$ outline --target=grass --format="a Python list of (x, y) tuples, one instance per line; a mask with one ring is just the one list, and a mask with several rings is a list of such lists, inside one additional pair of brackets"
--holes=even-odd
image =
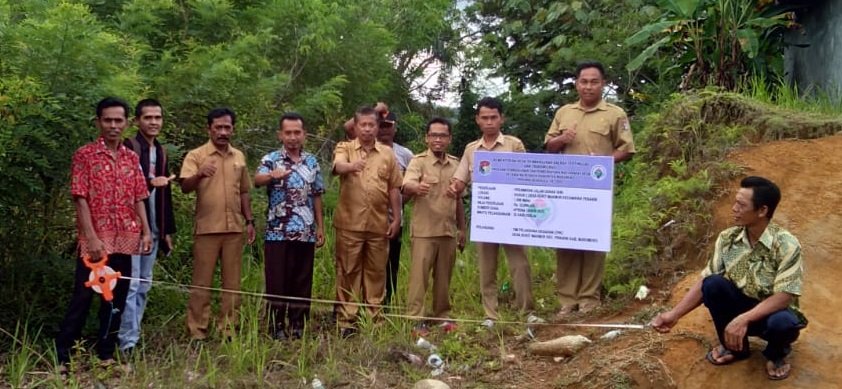
[[(238, 331), (231, 341), (224, 341), (214, 336), (207, 342), (191, 343), (186, 337), (184, 327), (187, 294), (185, 289), (167, 284), (154, 286), (150, 293), (150, 302), (144, 322), (142, 340), (131, 360), (133, 371), (128, 373), (115, 369), (98, 369), (90, 344), (77, 350), (74, 369), (78, 372), (65, 384), (72, 386), (87, 387), (98, 383), (134, 387), (154, 385), (200, 387), (301, 387), (316, 376), (328, 386), (368, 387), (374, 384), (387, 387), (407, 387), (416, 381), (430, 376), (430, 369), (412, 366), (391, 360), (390, 351), (396, 349), (413, 352), (427, 358), (425, 352), (416, 348), (410, 333), (414, 322), (388, 317), (379, 325), (364, 316), (359, 323), (360, 335), (347, 340), (338, 338), (330, 320), (332, 304), (313, 304), (308, 336), (299, 341), (282, 343), (271, 340), (268, 334), (263, 300), (256, 297), (243, 296)], [(462, 376), (467, 381), (482, 380), (483, 371), (500, 369), (499, 357), (508, 353), (507, 338), (521, 331), (502, 324), (492, 332), (481, 330), (473, 323), (465, 323), (454, 333), (446, 335), (434, 331), (429, 339), (439, 347), (438, 352), (446, 360), (448, 373)], [(43, 327), (31, 327), (22, 319), (14, 335), (18, 347), (2, 355), (3, 382), (16, 388), (46, 385), (61, 386), (59, 377), (53, 373), (54, 358), (38, 356), (52, 351), (52, 339), (44, 334)], [(470, 246), (458, 256), (452, 283), (453, 317), (482, 319), (475, 250)], [(554, 256), (551, 250), (534, 248), (530, 252), (536, 301), (540, 301), (538, 313), (546, 316), (554, 313)], [(333, 234), (329, 233), (324, 247), (317, 251), (314, 275), (314, 298), (332, 299), (334, 292)], [(262, 246), (257, 244), (244, 250), (242, 290), (263, 291)], [(156, 270), (155, 280), (178, 283), (182, 281), (183, 258), (162, 258)], [(398, 290), (392, 304), (402, 306), (405, 298), (409, 258), (409, 236), (405, 231)], [(522, 315), (505, 308), (510, 294), (501, 294), (501, 320), (523, 320)], [(500, 259), (498, 288), (508, 278), (507, 261)], [(95, 325), (89, 322), (85, 334), (95, 333)], [(213, 311), (218, 313), (218, 296), (215, 295)]]
[[(142, 341), (132, 359), (133, 372), (98, 367), (89, 344), (76, 350), (75, 372), (65, 384), (56, 376), (52, 336), (68, 299), (72, 261), (65, 257), (52, 257), (38, 261), (20, 261), (11, 283), (0, 283), (2, 295), (12, 297), (4, 306), (17, 307), (17, 320), (2, 319), (0, 342), (6, 352), (0, 353), (0, 386), (23, 387), (49, 386), (88, 387), (99, 385), (135, 387), (162, 386), (190, 387), (303, 388), (316, 376), (328, 387), (407, 387), (419, 379), (429, 377), (431, 370), (393, 360), (391, 350), (404, 350), (427, 356), (415, 347), (410, 333), (413, 322), (389, 317), (378, 325), (364, 317), (360, 323), (360, 335), (346, 340), (337, 338), (331, 319), (332, 304), (314, 304), (307, 338), (292, 342), (276, 342), (270, 339), (261, 298), (244, 296), (239, 319), (239, 331), (230, 342), (214, 337), (203, 343), (190, 343), (184, 329), (187, 294), (185, 288), (159, 284), (152, 288), (144, 322)], [(614, 244), (606, 265), (605, 290), (610, 298), (606, 309), (622, 310), (629, 296), (642, 284), (665, 279), (703, 253), (709, 238), (709, 204), (720, 192), (722, 183), (739, 173), (739, 168), (724, 161), (733, 147), (773, 139), (814, 137), (842, 132), (842, 121), (828, 114), (831, 102), (808, 113), (770, 105), (770, 101), (798, 109), (795, 92), (782, 89), (773, 92), (757, 87), (752, 92), (756, 100), (737, 94), (706, 91), (679, 96), (663, 104), (641, 122), (643, 130), (635, 134), (639, 152), (632, 161), (619, 167), (614, 216)], [(514, 338), (523, 332), (523, 327), (501, 324), (492, 331), (481, 330), (473, 323), (463, 323), (454, 334), (434, 332), (429, 338), (446, 362), (447, 375), (461, 377), (462, 387), (496, 387), (503, 382), (529, 378), (520, 367), (503, 364), (502, 356), (523, 351)], [(191, 272), (190, 249), (193, 198), (175, 191), (179, 230), (173, 255), (161, 258), (155, 270), (155, 280), (189, 285)], [(480, 320), (483, 315), (474, 245), (458, 255), (451, 284), (453, 317)], [(550, 318), (558, 308), (554, 282), (555, 259), (551, 249), (529, 248), (536, 314)], [(329, 180), (325, 197), (327, 225), (326, 245), (317, 251), (314, 272), (313, 297), (332, 300), (334, 296), (334, 240), (330, 223), (337, 193), (335, 180)], [(572, 371), (568, 378), (554, 381), (556, 387), (584, 382), (596, 387), (626, 387), (630, 382), (623, 363), (609, 358), (595, 370)], [(242, 289), (255, 292), (263, 291), (262, 246), (260, 241), (244, 251)], [(399, 284), (392, 305), (404, 306), (410, 247), (407, 228), (404, 233)], [(500, 293), (501, 321), (523, 320), (523, 315), (506, 307), (512, 292)], [(262, 191), (254, 191), (254, 213), (263, 215), (266, 201)], [(509, 278), (505, 260), (500, 258), (498, 272), (498, 288)], [(658, 369), (652, 360), (639, 356), (638, 370)], [(84, 333), (95, 334), (95, 321), (92, 314)], [(650, 308), (635, 317), (643, 321), (655, 313)], [(661, 347), (650, 343), (640, 345), (644, 351)], [(20, 290), (32, 291), (31, 296), (19, 294)]]

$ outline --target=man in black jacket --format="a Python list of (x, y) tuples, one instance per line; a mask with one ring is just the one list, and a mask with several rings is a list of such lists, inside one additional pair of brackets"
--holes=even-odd
[(139, 131), (136, 136), (125, 140), (124, 145), (139, 155), (140, 163), (149, 191), (149, 196), (145, 203), (148, 221), (152, 235), (153, 243), (152, 250), (148, 254), (132, 256), (132, 274), (137, 278), (131, 281), (119, 334), (120, 350), (130, 353), (137, 344), (140, 334), (140, 326), (147, 301), (148, 292), (151, 286), (152, 270), (159, 250), (168, 255), (173, 247), (172, 236), (176, 231), (172, 205), (172, 197), (169, 184), (170, 180), (166, 151), (157, 139), (163, 124), (163, 109), (160, 103), (153, 99), (145, 99), (136, 104), (134, 121)]

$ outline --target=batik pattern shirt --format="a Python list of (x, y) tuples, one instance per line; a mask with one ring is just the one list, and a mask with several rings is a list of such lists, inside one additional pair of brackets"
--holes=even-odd
[[(107, 147), (102, 137), (96, 141), (82, 146), (73, 155), (71, 169), (71, 196), (78, 198), (84, 198), (87, 202), (94, 231), (103, 244), (107, 253), (139, 254), (142, 225), (135, 208), (136, 204), (148, 197), (147, 186), (140, 165), (138, 156), (121, 144), (115, 154)], [(88, 239), (81, 228), (81, 224), (77, 222), (78, 240), (81, 255), (87, 254)]]
[(713, 256), (702, 273), (703, 278), (715, 274), (721, 275), (730, 280), (747, 296), (761, 301), (776, 293), (785, 292), (793, 296), (790, 307), (804, 320), (800, 313), (798, 299), (802, 292), (803, 266), (800, 243), (791, 233), (774, 223), (770, 223), (755, 245), (751, 248), (746, 227), (734, 227), (724, 230), (717, 239)]
[(258, 174), (268, 174), (272, 171), (279, 168), (291, 171), (289, 175), (281, 179), (272, 179), (267, 187), (268, 199), (267, 223), (265, 237), (265, 241), (293, 241), (316, 242), (316, 232), (314, 202), (315, 196), (319, 196), (325, 192), (324, 183), (319, 164), (314, 155), (302, 151), (299, 162), (293, 161), (284, 149), (269, 153), (263, 157), (257, 171)]

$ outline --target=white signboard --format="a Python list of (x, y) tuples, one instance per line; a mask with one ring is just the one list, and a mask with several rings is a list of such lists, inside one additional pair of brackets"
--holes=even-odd
[(486, 152), (475, 152), (472, 176), (471, 231), (471, 241), (573, 249), (610, 252), (613, 196), (613, 158), (609, 156), (591, 156), (551, 154)]

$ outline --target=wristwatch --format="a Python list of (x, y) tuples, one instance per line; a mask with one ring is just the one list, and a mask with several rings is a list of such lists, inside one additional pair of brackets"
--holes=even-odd
[(254, 219), (247, 219), (246, 221), (246, 225), (250, 225), (254, 226)]

